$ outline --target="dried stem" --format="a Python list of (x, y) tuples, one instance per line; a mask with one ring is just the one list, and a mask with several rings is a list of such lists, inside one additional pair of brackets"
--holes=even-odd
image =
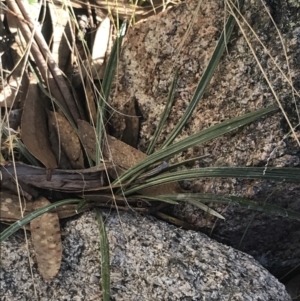
[(48, 86), (50, 92), (62, 106), (75, 123), (80, 118), (79, 111), (76, 105), (76, 103), (65, 82), (61, 72), (54, 60), (47, 44), (39, 28), (35, 24), (28, 11), (26, 3), (22, 0), (12, 1), (14, 0), (7, 0), (7, 5), (11, 11), (15, 14), (20, 29), (27, 43), (30, 43), (32, 39), (32, 34), (34, 34), (34, 39), (31, 46), (31, 52), (38, 67), (43, 79)]

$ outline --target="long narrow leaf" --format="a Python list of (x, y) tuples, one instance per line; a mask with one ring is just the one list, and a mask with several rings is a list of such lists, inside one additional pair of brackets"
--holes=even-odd
[(152, 153), (158, 138), (167, 119), (170, 113), (174, 100), (175, 93), (176, 91), (176, 87), (178, 79), (178, 70), (176, 70), (168, 96), (167, 102), (161, 117), (158, 125), (153, 136), (153, 138), (150, 143), (146, 153), (149, 155)]
[(135, 199), (139, 200), (141, 199), (149, 201), (149, 202), (154, 201), (156, 202), (159, 201), (166, 203), (168, 203), (174, 205), (178, 205), (178, 202), (174, 200), (167, 198), (159, 196), (153, 196), (141, 195), (137, 195), (135, 196), (131, 196), (130, 199)]
[(96, 216), (98, 222), (100, 235), (100, 242), (101, 264), (101, 273), (102, 293), (103, 301), (109, 301), (110, 299), (110, 265), (109, 248), (109, 244), (105, 227), (101, 213), (101, 211), (97, 208), (95, 208)]
[(188, 160), (184, 160), (173, 164), (170, 164), (166, 170), (167, 171), (171, 170), (175, 170), (180, 167), (184, 166), (188, 166), (190, 164), (208, 157), (211, 156), (208, 154), (206, 155), (204, 155), (187, 159)]
[(248, 209), (254, 210), (268, 214), (274, 214), (282, 216), (292, 218), (290, 219), (300, 220), (300, 213), (291, 210), (287, 210), (274, 205), (268, 204), (262, 204), (258, 202), (243, 197), (219, 195), (204, 193), (181, 193), (183, 194), (166, 195), (158, 196), (163, 198), (167, 198), (178, 201), (193, 200), (196, 202), (212, 203), (225, 204), (231, 204)]
[[(231, 15), (230, 15), (226, 23), (225, 28), (222, 33), (209, 62), (201, 78), (193, 96), (189, 105), (184, 114), (176, 126), (171, 133), (162, 146), (164, 148), (171, 144), (178, 135), (191, 116), (203, 95), (215, 71), (224, 52), (226, 45), (233, 30), (234, 26), (236, 22), (235, 18)], [(244, 1), (239, 1), (238, 7), (242, 6)]]
[(197, 207), (207, 213), (216, 217), (224, 220), (225, 218), (220, 214), (211, 208), (210, 208), (206, 205), (200, 202), (199, 201), (192, 198), (188, 198), (184, 200), (188, 203), (189, 203), (194, 206)]
[(271, 180), (285, 182), (289, 182), (300, 183), (300, 168), (272, 167), (264, 168), (266, 167), (208, 167), (204, 168), (199, 168), (188, 170), (172, 172), (166, 173), (155, 177), (145, 181), (145, 183), (132, 188), (125, 191), (126, 196), (127, 195), (142, 189), (149, 187), (166, 183), (199, 178), (233, 178), (254, 179)]
[(96, 148), (96, 165), (100, 163), (101, 159), (101, 145), (103, 133), (104, 119), (105, 119), (104, 115), (106, 111), (107, 105), (112, 83), (113, 81), (121, 47), (122, 41), (126, 31), (127, 22), (123, 22), (118, 36), (113, 46), (107, 65), (103, 79), (102, 88), (103, 94), (99, 96), (98, 100), (97, 119), (96, 131), (97, 135)]
[(159, 150), (128, 170), (114, 182), (119, 183), (124, 182), (139, 173), (144, 169), (148, 167), (157, 162), (165, 160), (198, 144), (207, 142), (232, 131), (248, 124), (264, 116), (264, 115), (278, 111), (278, 107), (274, 106), (269, 106), (269, 107), (262, 109), (237, 117), (224, 121), (218, 124), (203, 130), (167, 147), (167, 148)]
[(121, 48), (122, 42), (126, 32), (127, 26), (126, 20), (122, 25), (120, 29), (119, 33), (113, 46), (107, 65), (104, 75), (102, 84), (104, 100), (107, 101), (110, 94), (111, 86), (114, 78), (115, 72), (117, 66), (119, 53)]
[(198, 199), (190, 197), (188, 193), (186, 194), (173, 194), (165, 195), (151, 196), (141, 195), (133, 196), (130, 198), (146, 199), (150, 201), (158, 201), (170, 204), (177, 205), (178, 201), (185, 202), (189, 203), (195, 206), (208, 213), (221, 219), (224, 219), (224, 217), (214, 210), (210, 208), (206, 205), (198, 201)]

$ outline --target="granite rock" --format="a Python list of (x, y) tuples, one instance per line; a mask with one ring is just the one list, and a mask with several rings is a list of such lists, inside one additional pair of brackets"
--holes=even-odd
[[(292, 80), (295, 90), (300, 91), (300, 69), (299, 60), (300, 52), (299, 1), (260, 1), (246, 0), (242, 12), (246, 22), (242, 22), (235, 28), (226, 52), (223, 56), (205, 93), (190, 119), (178, 137), (177, 141), (223, 121), (272, 104), (281, 104), (284, 111), (263, 118), (243, 128), (203, 144), (198, 145), (172, 158), (169, 162), (174, 163), (205, 155), (205, 157), (183, 168), (222, 167), (289, 167), (300, 168), (300, 150), (299, 143), (300, 131), (298, 126), (300, 105), (299, 97), (292, 93), (292, 88), (287, 79)], [(139, 107), (141, 123), (139, 148), (146, 151), (163, 111), (174, 74), (174, 69), (178, 69), (179, 77), (176, 89), (174, 106), (158, 140), (157, 149), (177, 123), (186, 110), (217, 43), (228, 14), (224, 1), (202, 1), (188, 0), (163, 13), (148, 19), (129, 29), (124, 42), (118, 68), (118, 78), (112, 101), (115, 109), (120, 110), (130, 102), (135, 101)], [(281, 277), (299, 265), (300, 256), (300, 221), (291, 218), (243, 209), (238, 204), (229, 203), (225, 205), (212, 204), (213, 208), (226, 217), (225, 221), (209, 219), (202, 210), (186, 204), (174, 207), (172, 212), (167, 212), (211, 234), (219, 241), (252, 255), (275, 276)], [(292, 183), (233, 178), (200, 178), (193, 181), (185, 181), (183, 187), (193, 192), (246, 197), (261, 204), (275, 205), (281, 208), (300, 212), (300, 185)], [(126, 123), (116, 113), (116, 136), (121, 138)], [(295, 128), (295, 135), (290, 134), (287, 118)]]
[[(121, 301), (146, 300), (210, 300), (225, 301), (229, 300), (286, 301), (291, 300), (282, 284), (255, 260), (251, 256), (219, 243), (198, 232), (182, 230), (152, 217), (145, 217), (133, 213), (113, 212), (103, 211), (110, 247), (111, 273), (111, 300)], [(44, 281), (38, 273), (30, 241), (27, 245), (23, 233), (19, 232), (1, 245), (1, 259), (0, 282), (2, 301), (32, 300), (51, 301), (84, 301), (101, 300), (101, 291), (99, 283), (101, 276), (100, 267), (99, 232), (93, 212), (86, 212), (78, 218), (68, 221), (63, 228), (65, 233), (63, 240), (63, 256), (62, 265), (57, 277), (50, 281)], [(29, 246), (29, 258), (27, 251)], [(30, 267), (33, 273), (31, 276)]]

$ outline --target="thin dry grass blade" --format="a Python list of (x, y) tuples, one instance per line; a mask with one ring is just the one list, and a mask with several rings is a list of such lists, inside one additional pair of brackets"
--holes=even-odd
[(102, 217), (101, 212), (97, 207), (95, 210), (98, 223), (99, 227), (100, 237), (99, 237), (100, 242), (101, 262), (101, 275), (102, 293), (103, 301), (109, 301), (110, 299), (110, 263), (109, 248), (109, 244), (105, 228), (105, 225)]

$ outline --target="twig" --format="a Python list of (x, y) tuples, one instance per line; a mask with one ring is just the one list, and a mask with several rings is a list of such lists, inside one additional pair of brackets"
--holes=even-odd
[(7, 0), (8, 12), (13, 12), (16, 18), (21, 31), (27, 43), (31, 42), (33, 30), (35, 40), (32, 41), (31, 52), (33, 56), (45, 83), (47, 83), (50, 92), (63, 107), (75, 123), (80, 117), (79, 112), (74, 99), (69, 90), (65, 82), (62, 74), (52, 57), (52, 55), (46, 42), (40, 30), (30, 16), (25, 3), (23, 0), (17, 0), (17, 2), (11, 0)]

